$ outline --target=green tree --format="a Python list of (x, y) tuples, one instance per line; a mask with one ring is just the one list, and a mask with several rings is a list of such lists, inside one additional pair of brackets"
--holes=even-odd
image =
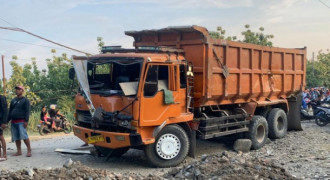
[(27, 84), (27, 77), (31, 76), (30, 75), (30, 72), (31, 66), (27, 65), (24, 66), (24, 68), (17, 63), (17, 56), (14, 55), (12, 58), (14, 60), (10, 61), (10, 64), (12, 68), (12, 75), (9, 80), (7, 84), (7, 99), (9, 100), (13, 99), (16, 95), (15, 96), (14, 88), (19, 85), (23, 85), (25, 88), (25, 95), (30, 101), (33, 106), (39, 102), (40, 102), (40, 97), (37, 96), (30, 88)]
[(223, 39), (232, 41), (237, 40), (237, 37), (235, 36), (227, 36), (227, 37), (225, 36), (226, 32), (226, 30), (225, 30), (220, 26), (218, 26), (217, 29), (217, 31), (210, 31), (209, 34), (212, 38), (219, 39)]
[(246, 24), (248, 25), (245, 25), (246, 30), (242, 32), (242, 34), (244, 37), (243, 42), (255, 44), (264, 46), (268, 46), (272, 47), (273, 46), (273, 42), (272, 44), (271, 39), (275, 38), (274, 37), (274, 35), (270, 34), (264, 34), (264, 28), (262, 27), (259, 28), (259, 32), (254, 32), (250, 29), (250, 25)]
[(98, 46), (99, 52), (101, 52), (102, 48), (104, 45), (105, 44), (102, 37), (97, 37)]
[[(262, 27), (259, 28), (259, 32), (255, 32), (250, 29), (250, 25), (245, 25), (245, 32), (244, 30), (241, 34), (243, 35), (243, 40), (239, 40), (237, 41), (255, 44), (265, 46), (273, 46), (273, 44), (270, 40), (274, 38), (274, 35), (268, 34), (264, 34), (264, 28)], [(237, 40), (237, 36), (226, 36), (226, 30), (224, 30), (220, 25), (218, 28), (217, 26), (217, 31), (210, 31), (209, 33), (212, 38), (228, 40), (233, 41)]]
[(317, 87), (321, 86), (329, 88), (330, 86), (330, 52), (328, 49), (326, 52), (320, 51), (318, 53), (316, 61), (314, 61), (314, 71), (313, 68), (313, 62), (308, 60), (306, 70), (307, 68), (307, 72), (306, 79), (308, 88), (309, 87)]

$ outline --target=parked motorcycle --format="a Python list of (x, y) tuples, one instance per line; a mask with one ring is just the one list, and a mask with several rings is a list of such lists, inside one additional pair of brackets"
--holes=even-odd
[(65, 134), (69, 134), (72, 130), (72, 126), (66, 118), (65, 116), (61, 115), (59, 117), (62, 122), (59, 128), (60, 129), (56, 128), (56, 126), (54, 120), (52, 124), (48, 124), (44, 121), (40, 121), (40, 124), (38, 126), (39, 134), (42, 136), (46, 135), (50, 133), (57, 132), (61, 132), (62, 130)]
[(315, 123), (320, 126), (324, 126), (328, 124), (329, 122), (330, 124), (330, 105), (328, 104), (321, 104), (321, 106), (317, 107), (318, 110), (316, 114), (315, 115)]
[(319, 111), (317, 108), (318, 107), (316, 102), (314, 101), (305, 100), (307, 104), (311, 106), (313, 111), (313, 114), (310, 114), (307, 109), (301, 108), (300, 112), (301, 114), (301, 119), (304, 120), (311, 120), (315, 118), (315, 114)]

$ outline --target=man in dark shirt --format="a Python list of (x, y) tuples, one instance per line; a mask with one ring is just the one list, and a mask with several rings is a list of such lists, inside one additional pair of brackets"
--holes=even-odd
[(25, 141), (24, 142), (27, 147), (27, 157), (31, 157), (32, 155), (30, 144), (30, 142), (26, 129), (28, 125), (29, 118), (30, 112), (30, 104), (29, 100), (25, 97), (23, 95), (24, 91), (24, 87), (22, 86), (17, 86), (16, 85), (15, 90), (17, 97), (12, 100), (10, 104), (10, 107), (8, 117), (8, 122), (11, 121), (11, 125), (12, 141), (15, 141), (17, 149), (17, 153), (14, 154), (14, 156), (18, 156), (22, 155), (21, 144), (21, 140)]
[[(6, 97), (2, 95), (0, 95), (0, 126), (1, 124), (0, 131), (0, 161), (3, 161), (7, 160), (6, 149), (6, 142), (3, 136), (3, 131), (4, 130), (1, 130), (6, 128), (7, 117), (7, 113), (8, 109), (7, 104)], [(1, 147), (2, 145), (3, 153), (4, 154), (1, 154)]]

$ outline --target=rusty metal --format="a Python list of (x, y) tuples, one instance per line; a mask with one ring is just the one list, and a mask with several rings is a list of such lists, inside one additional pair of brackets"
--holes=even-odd
[(186, 59), (194, 63), (195, 91), (194, 90), (195, 106), (219, 105), (247, 103), (253, 101), (265, 101), (269, 98), (270, 102), (275, 101), (279, 99), (286, 98), (300, 90), (302, 86), (305, 86), (306, 70), (306, 48), (295, 49), (268, 47), (245, 43), (210, 38), (206, 28), (196, 26), (184, 27), (171, 27), (158, 30), (130, 31), (125, 34), (135, 37), (135, 47), (144, 46), (158, 46), (162, 45), (184, 49)]
[(222, 72), (225, 78), (227, 78), (229, 74), (229, 71), (227, 66), (222, 63), (220, 59), (217, 55), (214, 48), (212, 49), (213, 51), (213, 55), (214, 53), (215, 58), (219, 65), (219, 67), (222, 67)]

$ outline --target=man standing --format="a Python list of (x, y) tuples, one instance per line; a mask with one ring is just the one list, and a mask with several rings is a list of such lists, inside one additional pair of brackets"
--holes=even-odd
[(17, 86), (16, 85), (15, 90), (17, 97), (12, 100), (10, 104), (10, 107), (8, 117), (8, 123), (11, 119), (11, 127), (12, 141), (15, 141), (17, 149), (17, 151), (14, 155), (14, 156), (18, 156), (22, 155), (21, 145), (21, 141), (22, 139), (27, 147), (27, 157), (31, 157), (32, 155), (30, 144), (30, 142), (26, 129), (28, 125), (29, 118), (30, 112), (30, 104), (29, 100), (25, 97), (23, 95), (24, 91), (24, 87), (22, 86)]
[[(8, 108), (7, 104), (6, 97), (2, 95), (0, 95), (0, 126), (1, 124), (0, 131), (0, 161), (4, 161), (7, 160), (6, 149), (6, 143), (3, 134), (3, 129), (7, 128), (6, 127), (7, 117)], [(2, 155), (1, 153), (1, 145), (2, 147), (3, 153)]]

